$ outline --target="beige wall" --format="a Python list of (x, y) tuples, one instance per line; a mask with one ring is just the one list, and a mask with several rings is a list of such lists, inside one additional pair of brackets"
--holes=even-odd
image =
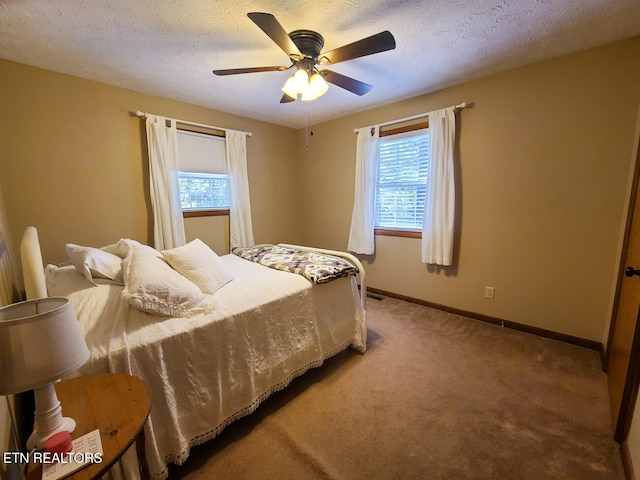
[[(515, 70), (312, 127), (313, 133), (305, 147), (305, 133), (195, 106), (0, 60), (2, 115), (0, 119), (0, 186), (4, 193), (8, 218), (15, 243), (26, 225), (39, 227), (46, 262), (64, 261), (64, 242), (101, 246), (126, 236), (149, 242), (151, 233), (143, 123), (128, 112), (138, 110), (253, 132), (248, 142), (249, 171), (256, 242), (291, 242), (346, 249), (353, 197), (355, 128), (399, 118), (466, 101), (476, 105), (460, 113), (458, 215), (455, 265), (450, 268), (431, 268), (421, 264), (419, 240), (378, 236), (376, 255), (366, 259), (370, 286), (442, 304), (597, 341), (604, 339), (626, 195), (636, 111), (640, 100), (640, 37), (604, 47)], [(225, 219), (199, 220), (186, 224), (189, 237), (212, 233), (210, 243), (226, 242)], [(496, 300), (484, 299), (484, 286), (496, 287)]]
[[(448, 268), (432, 268), (421, 264), (419, 239), (376, 236), (376, 254), (365, 259), (369, 286), (433, 302), (601, 342), (605, 337), (627, 190), (627, 182), (631, 164), (636, 114), (640, 99), (640, 37), (604, 47), (525, 67), (315, 126), (310, 146), (304, 148), (304, 131), (298, 132), (298, 144), (303, 151), (304, 180), (310, 194), (304, 196), (306, 217), (303, 242), (334, 249), (346, 249), (352, 209), (356, 137), (352, 129), (401, 118), (460, 103), (473, 102), (475, 106), (459, 113), (458, 214), (455, 266)], [(485, 286), (495, 286), (495, 300), (484, 299)]]
[[(45, 262), (65, 261), (64, 244), (69, 242), (87, 245), (102, 246), (125, 236), (149, 243), (152, 237), (148, 189), (146, 147), (143, 121), (129, 113), (138, 110), (232, 129), (252, 131), (253, 135), (247, 141), (248, 163), (255, 237), (257, 242), (299, 241), (299, 229), (291, 219), (296, 217), (297, 199), (296, 182), (278, 182), (281, 175), (295, 175), (295, 131), (282, 127), (153, 96), (0, 60), (0, 103), (2, 110), (0, 117), (0, 186), (3, 190), (8, 217), (15, 245), (27, 225), (35, 225), (39, 230)], [(216, 246), (221, 245), (219, 233), (226, 225), (217, 217), (211, 217), (206, 221), (189, 221), (186, 227), (187, 235), (209, 235)]]
[(224, 216), (208, 217), (193, 217), (184, 219), (185, 235), (187, 241), (199, 238), (220, 255), (230, 252), (230, 236), (229, 217), (225, 214)]

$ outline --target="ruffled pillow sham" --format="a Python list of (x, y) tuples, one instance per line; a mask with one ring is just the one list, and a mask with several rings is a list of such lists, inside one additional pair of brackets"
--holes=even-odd
[(234, 279), (234, 275), (224, 264), (213, 250), (198, 238), (182, 246), (167, 250), (161, 252), (168, 264), (175, 270), (199, 287), (202, 292), (206, 294), (213, 295), (218, 290)]
[(169, 266), (158, 251), (149, 246), (141, 245), (135, 245), (130, 248), (127, 256), (122, 262), (125, 286), (122, 294), (132, 306), (142, 311), (158, 315), (185, 317), (190, 315), (206, 297), (194, 283)]

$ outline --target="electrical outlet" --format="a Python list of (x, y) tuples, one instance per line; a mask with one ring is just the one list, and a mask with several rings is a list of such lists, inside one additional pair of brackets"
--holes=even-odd
[(496, 288), (487, 286), (486, 288), (485, 286), (485, 297), (489, 299), (494, 299), (495, 297), (495, 289)]

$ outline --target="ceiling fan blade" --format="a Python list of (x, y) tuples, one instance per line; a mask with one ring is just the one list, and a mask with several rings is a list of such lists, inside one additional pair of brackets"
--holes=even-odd
[[(396, 46), (395, 39), (389, 31), (384, 31), (379, 33), (352, 43), (338, 48), (322, 54), (331, 64), (335, 64), (344, 61), (390, 50), (395, 49)], [(322, 64), (322, 57), (320, 63)]]
[(214, 74), (219, 76), (240, 74), (249, 73), (253, 73), (273, 71), (282, 71), (286, 70), (291, 67), (277, 66), (268, 66), (266, 67), (238, 68), (234, 69), (225, 69), (213, 70)]
[(326, 81), (361, 96), (369, 92), (373, 87), (370, 85), (347, 76), (328, 70), (322, 70), (320, 73)]
[(287, 103), (294, 102), (296, 99), (286, 94), (283, 94), (282, 99), (281, 97), (280, 103)]
[(251, 12), (246, 15), (261, 29), (289, 56), (296, 55), (302, 58), (302, 55), (298, 48), (278, 21), (271, 13)]

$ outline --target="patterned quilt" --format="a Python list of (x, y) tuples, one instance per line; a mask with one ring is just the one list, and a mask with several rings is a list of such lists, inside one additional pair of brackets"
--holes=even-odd
[(316, 284), (326, 283), (334, 279), (355, 275), (357, 271), (356, 267), (344, 259), (334, 256), (321, 253), (289, 248), (271, 244), (264, 244), (251, 247), (236, 247), (231, 251), (239, 257), (276, 269), (299, 274)]

